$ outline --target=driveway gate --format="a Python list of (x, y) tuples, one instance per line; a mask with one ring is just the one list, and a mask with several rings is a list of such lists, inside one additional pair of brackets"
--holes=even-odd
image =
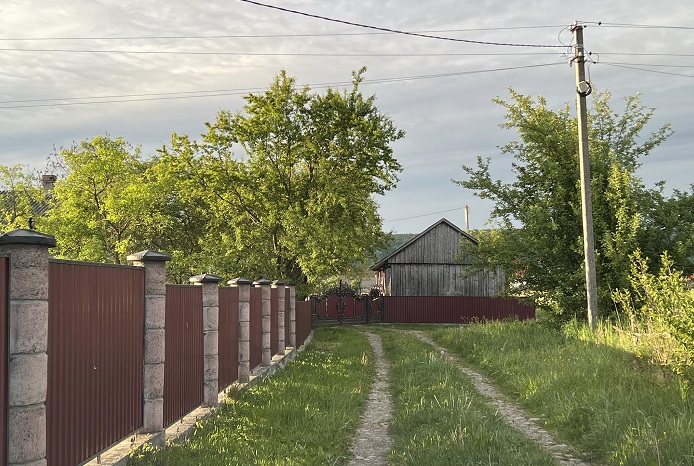
[(337, 286), (320, 295), (310, 296), (313, 326), (349, 323), (362, 323), (381, 322), (383, 314), (382, 309), (382, 301), (380, 293), (377, 289), (373, 289), (370, 294), (360, 294), (342, 282)]

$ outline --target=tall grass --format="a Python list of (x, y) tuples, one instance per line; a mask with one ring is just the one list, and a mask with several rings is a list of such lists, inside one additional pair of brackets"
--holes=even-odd
[(562, 332), (545, 327), (534, 322), (492, 323), (463, 327), (438, 329), (433, 335), (438, 342), (452, 350), (469, 364), (486, 373), (510, 396), (518, 401), (536, 416), (541, 418), (545, 427), (590, 456), (592, 460), (608, 464), (631, 465), (694, 464), (694, 400), (682, 387), (677, 378), (627, 351), (579, 338), (580, 331)]
[(394, 465), (555, 465), (552, 457), (535, 443), (507, 425), (474, 389), (468, 380), (458, 369), (430, 347), (413, 336), (398, 332), (384, 331), (383, 346), (391, 365), (390, 382), (394, 399), (395, 413), (389, 430), (394, 439), (394, 446), (388, 462)]
[(349, 449), (374, 379), (374, 365), (372, 349), (362, 334), (350, 329), (323, 328), (316, 331), (311, 345), (283, 370), (259, 384), (235, 394), (221, 407), (213, 418), (200, 425), (189, 439), (181, 445), (172, 445), (162, 450), (140, 449), (132, 455), (130, 464), (143, 465), (292, 465), (345, 464), (350, 455)]

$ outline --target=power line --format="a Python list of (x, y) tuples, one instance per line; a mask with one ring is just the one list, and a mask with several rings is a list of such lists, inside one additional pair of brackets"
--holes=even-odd
[(465, 207), (458, 207), (460, 208), (456, 208), (450, 209), (434, 212), (407, 217), (397, 219), (389, 220), (384, 220), (384, 223), (388, 223), (418, 218), (445, 213), (465, 209)]
[(646, 29), (669, 29), (690, 30), (694, 30), (694, 27), (684, 26), (660, 25), (639, 24), (627, 23), (618, 23), (587, 21), (577, 21), (578, 24), (588, 24), (597, 25), (603, 27), (627, 28)]
[(639, 71), (675, 76), (690, 78), (694, 78), (694, 76), (685, 74), (668, 72), (657, 70), (646, 69), (633, 66), (631, 66), (609, 63), (601, 63), (608, 66), (629, 69)]
[[(93, 40), (106, 41), (135, 40), (200, 40), (238, 38), (292, 38), (346, 36), (385, 35), (398, 34), (394, 32), (382, 32), (336, 33), (306, 33), (284, 34), (234, 34), (212, 35), (178, 35), (156, 36), (125, 36), (117, 37), (113, 36), (55, 37), (30, 37), (16, 38), (0, 37), (0, 41), (89, 41)], [(466, 32), (476, 32), (506, 30), (517, 30), (532, 29), (555, 28), (564, 26), (562, 25), (539, 25), (537, 26), (521, 26), (501, 27), (456, 29), (422, 30), (412, 32), (419, 33)]]
[[(0, 109), (10, 109), (69, 106), (95, 104), (174, 100), (209, 97), (216, 97), (242, 95), (255, 91), (261, 91), (266, 89), (255, 87), (254, 88), (219, 90), (137, 94), (130, 94), (103, 96), (61, 98), (14, 100), (0, 101)], [(562, 65), (564, 63), (547, 63), (540, 64), (490, 69), (411, 76), (405, 76), (365, 80), (360, 84), (379, 84), (441, 78), (496, 72), (526, 69)], [(309, 85), (310, 88), (317, 89), (335, 86), (347, 86), (352, 82), (336, 82), (334, 83), (322, 83)], [(5, 104), (28, 104), (26, 105), (3, 105)]]
[(37, 49), (15, 48), (0, 48), (0, 52), (21, 52), (44, 53), (83, 53), (106, 54), (150, 54), (173, 55), (223, 55), (234, 56), (305, 56), (328, 57), (418, 57), (441, 56), (502, 56), (545, 55), (554, 55), (554, 52), (499, 53), (468, 53), (464, 52), (458, 53), (454, 52), (450, 53), (336, 53), (270, 52), (265, 53), (253, 52), (230, 52), (208, 51), (149, 51), (94, 49), (90, 50), (84, 49)]
[(630, 66), (640, 66), (657, 67), (680, 68), (694, 68), (694, 65), (689, 65), (667, 64), (662, 64), (640, 63), (635, 63), (613, 62), (608, 62), (600, 61), (599, 64), (623, 65)]
[(258, 2), (251, 0), (239, 0), (243, 2), (288, 13), (304, 16), (331, 22), (391, 33), (431, 39), (482, 45), (507, 46), (512, 47), (526, 47), (549, 48), (566, 48), (562, 45), (521, 44), (519, 43), (509, 43), (471, 40), (432, 35), (387, 28), (348, 21), (299, 11)]

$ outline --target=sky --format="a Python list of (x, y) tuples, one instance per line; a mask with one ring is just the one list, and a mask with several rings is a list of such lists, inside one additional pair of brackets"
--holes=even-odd
[[(644, 106), (657, 108), (648, 133), (669, 122), (676, 133), (643, 161), (639, 174), (648, 187), (663, 179), (668, 189), (688, 190), (693, 181), (694, 163), (690, 148), (694, 140), (694, 39), (687, 21), (692, 15), (692, 7), (680, 0), (624, 0), (571, 2), (548, 0), (479, 0), (475, 2), (395, 0), (261, 0), (265, 4), (347, 22), (456, 40), (446, 40), (385, 32), (265, 7), (239, 0), (209, 0), (205, 1), (1, 0), (0, 5), (0, 165), (23, 164), (43, 172), (47, 157), (61, 148), (100, 135), (121, 136), (150, 155), (169, 141), (173, 132), (198, 138), (220, 110), (243, 111), (243, 95), (264, 90), (281, 69), (319, 93), (328, 85), (338, 89), (348, 86), (352, 71), (367, 66), (362, 93), (376, 96), (376, 106), (407, 134), (392, 147), (403, 168), (397, 188), (376, 198), (386, 231), (416, 234), (443, 217), (465, 229), (464, 207), (469, 205), (469, 228), (487, 228), (492, 205), (452, 182), (466, 178), (461, 166), (474, 166), (478, 156), (492, 158), (492, 175), (505, 181), (512, 180), (511, 157), (500, 155), (499, 147), (515, 139), (515, 131), (501, 128), (505, 111), (492, 99), (509, 97), (509, 87), (529, 96), (545, 96), (550, 108), (559, 109), (567, 102), (575, 109), (575, 69), (570, 66), (571, 24), (577, 21), (584, 26), (585, 49), (590, 53), (589, 78), (595, 91), (610, 91), (614, 110), (621, 111), (624, 97), (640, 93)], [(474, 42), (516, 44), (521, 46), (479, 44)]]

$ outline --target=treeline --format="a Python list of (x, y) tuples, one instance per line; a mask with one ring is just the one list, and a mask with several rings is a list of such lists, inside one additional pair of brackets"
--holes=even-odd
[(21, 166), (1, 168), (4, 188), (3, 231), (28, 227), (28, 217), (33, 217), (36, 229), (57, 236), (56, 256), (69, 259), (123, 263), (128, 254), (142, 249), (157, 249), (173, 256), (168, 268), (171, 281), (184, 282), (192, 275), (206, 271), (230, 278), (236, 276), (280, 278), (293, 281), (304, 291), (326, 276), (347, 272), (371, 259), (377, 249), (389, 244), (373, 196), (394, 188), (401, 166), (393, 156), (391, 143), (405, 136), (375, 105), (375, 99), (359, 92), (363, 69), (354, 73), (352, 89), (314, 93), (307, 87), (298, 88), (294, 79), (281, 72), (263, 94), (247, 95), (243, 112), (220, 111), (199, 140), (176, 134), (155, 154), (146, 154), (123, 139), (101, 136), (77, 143), (53, 155), (52, 166), (59, 178), (49, 196)]

